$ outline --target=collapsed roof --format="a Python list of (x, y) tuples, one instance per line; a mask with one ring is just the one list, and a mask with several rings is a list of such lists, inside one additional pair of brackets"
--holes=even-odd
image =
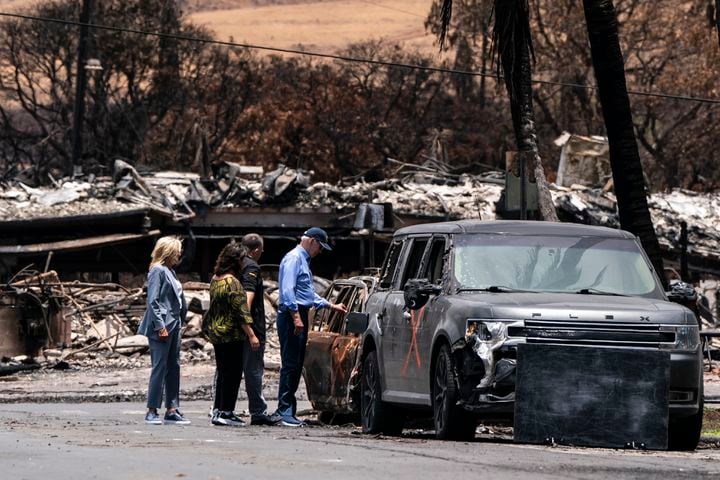
[[(11, 182), (0, 186), (0, 226), (7, 222), (27, 224), (39, 220), (88, 215), (100, 216), (144, 210), (178, 222), (187, 222), (191, 227), (209, 212), (228, 210), (236, 212), (263, 206), (263, 215), (276, 211), (286, 213), (296, 211), (326, 212), (333, 218), (352, 217), (361, 203), (390, 204), (394, 215), (414, 215), (422, 221), (465, 219), (494, 220), (504, 181), (502, 171), (479, 175), (452, 175), (419, 169), (399, 172), (398, 178), (374, 182), (357, 181), (351, 184), (310, 183), (310, 173), (281, 166), (263, 177), (257, 167), (246, 167), (226, 162), (214, 178), (202, 178), (195, 173), (165, 171), (140, 174), (130, 164), (117, 160), (113, 177), (90, 177), (66, 181), (51, 187), (32, 188), (19, 182)], [(668, 253), (678, 253), (681, 222), (687, 222), (689, 242), (688, 253), (696, 259), (695, 265), (707, 263), (720, 265), (720, 233), (716, 228), (720, 223), (720, 195), (716, 193), (698, 193), (681, 190), (649, 195), (649, 205), (661, 246)], [(552, 197), (561, 218), (566, 221), (619, 228), (615, 195), (607, 188), (592, 188), (580, 185), (565, 187), (551, 185)], [(395, 229), (404, 223), (396, 222)]]

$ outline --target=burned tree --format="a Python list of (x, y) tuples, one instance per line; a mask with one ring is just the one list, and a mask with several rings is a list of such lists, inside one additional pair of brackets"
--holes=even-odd
[[(528, 1), (524, 0), (495, 0), (495, 21), (493, 31), (493, 46), (497, 55), (498, 71), (502, 70), (507, 91), (509, 97), (517, 147), (521, 155), (521, 161), (531, 159), (538, 190), (540, 214), (543, 219), (557, 222), (557, 217), (547, 185), (543, 168), (538, 150), (531, 82), (532, 76), (532, 62), (534, 55), (530, 30)], [(440, 36), (442, 45), (449, 28), (452, 9), (452, 0), (444, 0), (442, 11), (442, 25)]]
[[(245, 51), (214, 47), (202, 42), (189, 42), (163, 36), (137, 34), (90, 27), (87, 57), (100, 59), (103, 68), (88, 74), (85, 102), (87, 106), (83, 132), (83, 151), (80, 162), (87, 173), (108, 173), (114, 159), (119, 157), (135, 162), (147, 162), (162, 167), (192, 164), (193, 156), (183, 157), (183, 138), (200, 117), (207, 123), (211, 156), (223, 156), (230, 133), (239, 130), (257, 80), (250, 56)], [(5, 34), (0, 39), (0, 68), (4, 73), (0, 78), (0, 131), (6, 173), (28, 170), (28, 181), (45, 184), (49, 172), (54, 178), (63, 174), (72, 154), (71, 126), (77, 76), (76, 63), (78, 44), (77, 26), (22, 19), (9, 19), (1, 23)], [(96, 3), (94, 17), (100, 24), (124, 27), (150, 32), (162, 32), (208, 40), (210, 33), (183, 20), (173, 0), (110, 0)], [(61, 0), (33, 7), (28, 13), (39, 17), (76, 21), (79, 16), (79, 2)]]
[[(454, 69), (462, 71), (480, 71), (483, 75), (490, 70), (490, 46), (491, 42), (490, 27), (490, 13), (494, 0), (455, 0), (453, 4), (453, 24), (447, 35), (442, 48), (447, 51), (454, 47), (455, 52)], [(439, 36), (442, 29), (442, 16), (443, 0), (434, 0), (424, 26), (434, 35)], [(469, 94), (476, 89), (473, 78), (467, 75), (455, 75), (453, 81), (458, 95), (465, 99), (469, 99)], [(480, 106), (484, 107), (487, 99), (488, 77), (484, 75), (479, 78), (479, 89), (478, 93)]]

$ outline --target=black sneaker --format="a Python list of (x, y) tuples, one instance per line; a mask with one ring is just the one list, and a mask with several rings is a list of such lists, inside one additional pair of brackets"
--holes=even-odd
[(241, 418), (237, 416), (234, 412), (221, 412), (216, 415), (212, 418), (211, 424), (221, 426), (232, 426), (239, 427), (246, 426), (246, 422)]
[(167, 424), (186, 425), (191, 424), (191, 421), (187, 419), (177, 410), (170, 412), (166, 412), (164, 416), (163, 423)]
[(251, 416), (251, 425), (263, 425), (270, 426), (278, 424), (281, 421), (282, 417), (275, 413), (271, 415), (264, 414), (256, 416)]

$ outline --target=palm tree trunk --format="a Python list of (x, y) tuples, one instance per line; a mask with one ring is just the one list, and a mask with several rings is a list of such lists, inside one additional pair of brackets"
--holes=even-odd
[(718, 41), (720, 46), (720, 0), (715, 0), (715, 13), (714, 11), (716, 27), (718, 35)]
[(583, 0), (585, 14), (595, 74), (609, 145), (609, 152), (620, 223), (622, 228), (631, 232), (639, 237), (659, 277), (665, 286), (662, 256), (647, 204), (646, 189), (641, 162), (635, 136), (629, 99), (625, 79), (624, 60), (620, 46), (616, 11), (612, 0)]
[(530, 34), (528, 1), (524, 0), (495, 0), (495, 14), (494, 39), (511, 105), (511, 110), (517, 146), (521, 153), (520, 158), (532, 159), (528, 169), (533, 168), (534, 176), (538, 191), (538, 201), (541, 218), (548, 221), (559, 221), (548, 187), (538, 149), (531, 82), (532, 76), (532, 44)]

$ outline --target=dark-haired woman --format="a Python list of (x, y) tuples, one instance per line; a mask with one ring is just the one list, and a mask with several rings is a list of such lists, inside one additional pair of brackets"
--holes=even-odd
[(261, 346), (251, 327), (252, 319), (247, 304), (246, 295), (239, 280), (242, 262), (246, 255), (246, 249), (240, 243), (232, 242), (223, 248), (218, 257), (210, 285), (210, 306), (203, 322), (203, 331), (214, 347), (216, 364), (216, 382), (212, 424), (224, 426), (244, 426), (245, 422), (234, 413), (243, 370), (243, 350), (246, 337), (252, 350), (256, 350)]

